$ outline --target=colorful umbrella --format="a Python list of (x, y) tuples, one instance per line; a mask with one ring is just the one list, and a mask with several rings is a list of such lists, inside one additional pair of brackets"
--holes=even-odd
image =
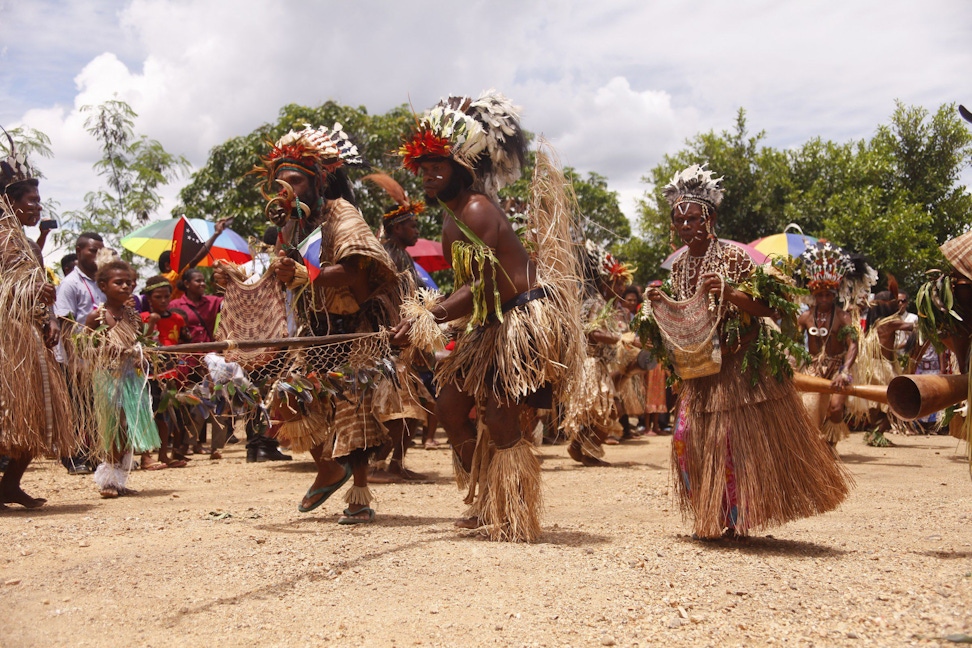
[[(157, 260), (162, 253), (173, 248), (175, 234), (179, 232), (179, 242), (185, 242), (187, 251), (192, 247), (192, 241), (198, 240), (200, 244), (210, 238), (215, 230), (215, 224), (202, 219), (188, 219), (180, 217), (173, 219), (151, 223), (122, 238), (121, 244), (124, 248), (149, 259)], [(251, 260), (247, 242), (238, 234), (227, 227), (216, 240), (209, 253), (199, 265), (204, 266), (211, 265), (217, 258), (239, 263), (244, 263)]]
[[(746, 252), (752, 259), (755, 264), (763, 264), (766, 260), (766, 255), (750, 246), (739, 242), (727, 239), (718, 239), (724, 244), (732, 245), (740, 248)], [(680, 254), (688, 249), (687, 246), (683, 246), (667, 257), (661, 266), (662, 269), (670, 271), (674, 262)]]
[(419, 238), (414, 246), (405, 249), (413, 259), (428, 272), (433, 272), (450, 268), (444, 257), (443, 252), (442, 244), (435, 241)]
[(775, 257), (798, 257), (808, 248), (817, 243), (817, 238), (803, 234), (802, 230), (796, 224), (789, 224), (783, 232), (758, 239), (750, 243), (752, 247), (768, 256)]

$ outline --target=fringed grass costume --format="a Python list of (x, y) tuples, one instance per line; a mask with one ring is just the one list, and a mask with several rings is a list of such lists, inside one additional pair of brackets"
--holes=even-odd
[[(623, 433), (615, 403), (619, 393), (612, 375), (620, 369), (620, 344), (595, 343), (588, 341), (582, 381), (576, 406), (572, 409), (574, 416), (564, 421), (570, 443), (578, 444), (583, 455), (600, 459), (604, 456), (603, 442), (610, 436), (621, 437)], [(598, 294), (594, 294), (584, 301), (582, 308), (586, 334), (611, 324), (612, 331), (617, 330), (613, 304), (608, 303)]]
[[(849, 437), (850, 431), (847, 423), (842, 420), (836, 423), (829, 419), (830, 395), (810, 392), (803, 392), (802, 397), (803, 403), (814, 422), (819, 428), (822, 436), (827, 443), (833, 445)], [(803, 371), (808, 375), (832, 380), (840, 371), (845, 359), (845, 355), (831, 356), (827, 355), (824, 348)]]
[(139, 339), (142, 326), (140, 316), (131, 308), (125, 305), (123, 317), (108, 329), (106, 322), (106, 311), (103, 305), (98, 311), (99, 329), (80, 331), (74, 338), (74, 350), (77, 358), (81, 385), (90, 385), (93, 396), (89, 409), (82, 406), (81, 410), (97, 431), (98, 437), (92, 452), (101, 462), (93, 477), (100, 490), (111, 489), (124, 491), (131, 468), (133, 454), (151, 451), (160, 446), (159, 432), (154, 421), (147, 369)]
[[(643, 341), (651, 345), (682, 379), (672, 446), (673, 479), (683, 512), (692, 516), (696, 536), (715, 539), (728, 531), (744, 534), (835, 509), (848, 495), (850, 478), (816, 431), (791, 382), (787, 353), (802, 353), (802, 349), (770, 323), (722, 302), (706, 314), (705, 297), (697, 294), (700, 276), (708, 271), (720, 275), (726, 283), (755, 299), (764, 300), (783, 315), (783, 330), (795, 331), (794, 286), (774, 267), (756, 267), (742, 249), (719, 243), (711, 229), (706, 256), (693, 258), (686, 251), (675, 262), (670, 283), (664, 288), (671, 297), (655, 308), (647, 298), (637, 320)], [(673, 209), (685, 202), (704, 204), (707, 218), (721, 200), (721, 188), (710, 172), (696, 165), (675, 176), (664, 192)], [(680, 331), (698, 320), (713, 322), (712, 343), (700, 351), (672, 346)]]
[(0, 333), (0, 454), (18, 458), (24, 456), (70, 457), (75, 452), (78, 442), (76, 425), (64, 376), (50, 349), (45, 346), (44, 332), (51, 316), (50, 309), (36, 300), (41, 287), (47, 280), (36, 249), (27, 238), (6, 197), (0, 195), (0, 310), (4, 315), (4, 324)]
[[(806, 329), (809, 351), (816, 354), (803, 371), (808, 375), (832, 380), (840, 374), (850, 378), (853, 364), (847, 365), (848, 356), (859, 337), (857, 330), (852, 324), (840, 326), (834, 322), (843, 322), (843, 311), (838, 311), (838, 299), (845, 304), (854, 302), (873, 285), (875, 273), (860, 257), (854, 259), (842, 249), (826, 241), (810, 247), (800, 256), (797, 276), (812, 294), (829, 292), (835, 295), (828, 323), (825, 327), (819, 320), (815, 297), (806, 297), (812, 304), (812, 310), (805, 315), (812, 318)], [(842, 397), (837, 395), (806, 392), (802, 394), (803, 402), (824, 439), (832, 446), (849, 437), (850, 430), (843, 418), (843, 406), (840, 421), (831, 421), (830, 408), (834, 400)], [(830, 355), (836, 350), (841, 351), (835, 355)], [(856, 356), (848, 362), (856, 362)]]
[[(492, 251), (458, 218), (454, 219), (466, 238), (453, 243), (452, 256), (456, 287), (471, 286), (474, 308), (471, 317), (451, 324), (457, 331), (455, 350), (436, 366), (436, 384), (452, 384), (475, 399), (480, 415), (471, 473), (466, 473), (454, 452), (457, 482), (461, 488), (469, 486), (465, 502), (470, 505), (469, 515), (478, 519), (492, 540), (533, 541), (540, 537), (542, 502), (540, 467), (531, 443), (523, 437), (511, 447), (497, 447), (483, 421), (484, 406), (491, 399), (501, 405), (530, 404), (530, 397), (550, 386), (557, 402), (568, 408), (574, 406), (584, 355), (578, 291), (579, 275), (572, 242), (573, 203), (564, 175), (542, 148), (536, 159), (524, 245), (536, 267), (536, 282), (530, 289), (502, 303), (498, 291), (488, 295), (479, 272), (492, 272), (495, 286), (497, 273), (505, 271)], [(448, 97), (423, 116), (417, 134), (400, 149), (405, 167), (417, 172), (420, 158), (446, 156), (470, 171), (474, 180), (472, 188), (494, 199), (500, 187), (520, 177), (524, 141), (515, 109), (506, 98), (491, 90), (474, 100), (468, 97)], [(427, 351), (442, 343), (428, 308), (436, 303), (423, 293), (403, 305), (403, 316), (413, 318), (412, 343)]]

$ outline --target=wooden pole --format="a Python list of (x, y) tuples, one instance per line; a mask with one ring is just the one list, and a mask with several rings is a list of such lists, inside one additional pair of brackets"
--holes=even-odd
[(284, 347), (297, 348), (311, 346), (343, 343), (364, 337), (376, 335), (375, 333), (353, 333), (349, 334), (288, 338), (276, 338), (260, 340), (231, 340), (185, 344), (145, 348), (145, 352), (169, 354), (204, 353), (237, 349), (245, 350), (272, 347)]

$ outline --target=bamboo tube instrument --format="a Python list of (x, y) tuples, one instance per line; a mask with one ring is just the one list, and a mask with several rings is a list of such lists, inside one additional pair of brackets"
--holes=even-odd
[(888, 403), (887, 387), (880, 385), (850, 385), (842, 390), (834, 389), (830, 380), (796, 372), (793, 377), (794, 386), (798, 391), (830, 394), (841, 393), (883, 403)]

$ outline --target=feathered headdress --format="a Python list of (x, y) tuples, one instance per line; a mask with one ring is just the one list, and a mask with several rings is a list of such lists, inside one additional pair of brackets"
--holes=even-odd
[(309, 124), (305, 124), (305, 128), (299, 131), (292, 130), (283, 136), (275, 143), (267, 142), (271, 151), (261, 159), (261, 164), (254, 168), (252, 173), (265, 178), (261, 188), (266, 199), (275, 194), (274, 181), (276, 173), (283, 167), (290, 166), (301, 172), (321, 177), (344, 166), (360, 166), (365, 163), (356, 146), (351, 142), (340, 123), (335, 123), (332, 129), (322, 126), (314, 128)]
[(826, 242), (812, 247), (808, 247), (800, 257), (801, 267), (801, 272), (808, 288), (812, 292), (823, 290), (830, 290), (837, 292), (846, 274), (852, 268), (849, 256), (838, 247)]
[(403, 157), (403, 166), (414, 173), (418, 173), (420, 160), (429, 157), (446, 157), (452, 159), (471, 172), (474, 178), (474, 188), (494, 197), (500, 189), (519, 178), (525, 158), (526, 142), (520, 127), (518, 111), (508, 99), (494, 90), (488, 90), (475, 99), (465, 96), (452, 96), (442, 100), (419, 119), (417, 132), (399, 148), (398, 153)]
[(27, 182), (37, 185), (38, 181), (25, 156), (17, 153), (13, 139), (6, 130), (0, 127), (9, 142), (9, 155), (0, 160), (0, 195), (5, 194), (8, 188), (18, 183)]
[(360, 180), (371, 182), (386, 192), (390, 198), (396, 202), (398, 206), (387, 211), (383, 215), (383, 227), (386, 228), (404, 221), (425, 211), (426, 204), (420, 201), (413, 203), (409, 201), (406, 191), (394, 178), (385, 173), (378, 172), (364, 176)]
[(825, 241), (821, 241), (817, 245), (807, 248), (800, 257), (799, 275), (811, 293), (824, 289), (836, 292), (841, 302), (850, 304), (856, 302), (860, 296), (868, 294), (877, 280), (877, 272), (867, 264), (861, 255), (848, 253), (841, 248)]
[(387, 228), (424, 213), (426, 206), (424, 202), (419, 201), (414, 203), (409, 203), (403, 204), (384, 213), (383, 216), (383, 226)]
[(637, 268), (619, 260), (598, 244), (588, 240), (586, 246), (590, 265), (601, 279), (609, 283), (619, 279), (623, 280), (626, 286), (633, 282), (633, 274)]
[(318, 188), (327, 186), (327, 176), (346, 166), (363, 166), (365, 163), (356, 146), (351, 142), (340, 123), (335, 123), (332, 129), (322, 126), (314, 128), (307, 123), (302, 131), (291, 130), (275, 143), (267, 142), (270, 151), (250, 173), (261, 177), (260, 190), (263, 197), (268, 201), (265, 211), (275, 223), (279, 221), (275, 216), (294, 213), (295, 207), (306, 217), (310, 212), (310, 206), (300, 203), (291, 186), (275, 177), (281, 169), (290, 168), (311, 176)]
[(721, 203), (723, 198), (723, 190), (721, 185), (722, 177), (714, 178), (714, 172), (705, 168), (706, 164), (699, 165), (695, 164), (675, 174), (668, 185), (663, 188), (662, 192), (665, 199), (673, 210), (681, 203), (694, 203), (702, 205), (707, 215), (709, 209), (715, 211)]

